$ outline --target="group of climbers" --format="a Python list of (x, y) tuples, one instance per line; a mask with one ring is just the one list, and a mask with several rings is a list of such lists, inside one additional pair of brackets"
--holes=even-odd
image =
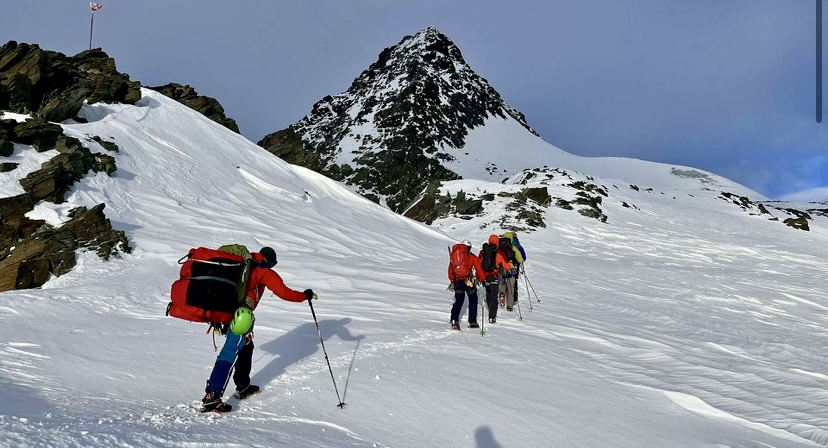
[(471, 252), (472, 244), (468, 239), (453, 246), (450, 251), (450, 262), (448, 267), (449, 289), (454, 292), (455, 298), (451, 311), (450, 322), (452, 329), (459, 330), (459, 316), (466, 296), (468, 296), (468, 328), (480, 328), (477, 319), (477, 307), (478, 303), (477, 284), (485, 286), (489, 323), (496, 323), (498, 305), (511, 312), (518, 298), (517, 278), (520, 274), (520, 266), (526, 259), (526, 254), (517, 237), (516, 232), (509, 231), (500, 236), (494, 234), (490, 235), (476, 256)]

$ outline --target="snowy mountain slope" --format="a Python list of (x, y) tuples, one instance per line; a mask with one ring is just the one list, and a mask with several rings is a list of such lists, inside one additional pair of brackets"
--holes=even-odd
[(692, 169), (623, 158), (588, 158), (572, 155), (544, 141), (528, 125), (524, 116), (506, 103), (496, 91), (465, 62), (457, 46), (446, 36), (432, 26), (382, 51), (377, 61), (355, 79), (346, 92), (324, 98), (314, 105), (310, 114), (288, 128), (266, 136), (259, 144), (287, 161), (311, 168), (355, 187), (357, 191), (402, 213), (430, 181), (464, 179), (500, 180), (522, 170), (547, 166), (577, 171), (612, 181), (633, 182), (656, 188), (671, 188), (677, 185), (693, 188), (708, 184), (725, 186), (735, 193), (761, 199), (761, 195), (713, 174)]
[[(127, 231), (134, 253), (106, 263), (93, 254), (81, 254), (78, 268), (38, 289), (0, 293), (0, 445), (42, 447), (180, 446), (403, 447), (439, 446), (462, 447), (793, 447), (828, 446), (826, 351), (826, 228), (816, 224), (811, 232), (793, 231), (720, 200), (698, 201), (619, 188), (619, 199), (635, 202), (638, 211), (608, 201), (610, 225), (551, 207), (546, 227), (520, 237), (528, 252), (527, 272), (540, 301), (529, 302), (521, 287), (520, 319), (501, 309), (496, 325), (485, 324), (486, 334), (446, 329), (451, 299), (445, 288), (446, 246), (456, 238), (471, 238), (477, 251), (490, 230), (481, 228), (490, 216), (438, 223), (446, 234), (395, 215), (314, 172), (284, 163), (239, 136), (160, 94), (146, 90), (137, 106), (99, 104), (83, 108), (89, 124), (64, 124), (67, 133), (100, 135), (119, 144), (115, 177), (86, 177), (67, 199), (70, 205), (103, 201), (114, 227)], [(340, 408), (308, 307), (267, 296), (257, 311), (253, 380), (265, 389), (227, 416), (201, 415), (194, 410), (215, 357), (204, 326), (162, 316), (171, 282), (178, 277), (177, 259), (193, 246), (234, 242), (274, 246), (280, 256), (277, 270), (293, 288), (313, 287), (322, 298), (314, 304), (338, 389), (348, 406)]]

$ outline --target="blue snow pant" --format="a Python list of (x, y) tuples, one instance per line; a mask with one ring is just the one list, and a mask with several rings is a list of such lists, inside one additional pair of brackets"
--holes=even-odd
[(469, 287), (465, 284), (465, 281), (454, 281), (455, 301), (451, 310), (451, 320), (455, 322), (459, 321), (459, 315), (467, 292), (469, 298), (468, 309), (468, 323), (477, 322), (477, 311), (478, 301), (477, 290), (475, 286)]
[(206, 392), (215, 392), (222, 396), (229, 381), (230, 372), (233, 368), (235, 363), (235, 372), (233, 376), (237, 391), (246, 388), (250, 383), (250, 379), (249, 375), (252, 367), (252, 355), (254, 346), (252, 338), (245, 344), (246, 337), (243, 335), (236, 335), (232, 331), (228, 331), (226, 335), (226, 340), (218, 356), (206, 388)]

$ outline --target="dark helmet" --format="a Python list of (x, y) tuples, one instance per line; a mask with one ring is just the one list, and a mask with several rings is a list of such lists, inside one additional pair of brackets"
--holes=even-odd
[(267, 260), (271, 267), (277, 265), (277, 257), (276, 253), (274, 249), (270, 247), (264, 247), (260, 250), (260, 254)]

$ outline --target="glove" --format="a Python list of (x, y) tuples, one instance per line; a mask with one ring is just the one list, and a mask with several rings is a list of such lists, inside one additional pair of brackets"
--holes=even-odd
[(454, 282), (450, 282), (449, 288), (448, 289), (452, 292), (456, 291), (455, 290), (455, 287)]
[(306, 289), (304, 292), (305, 296), (307, 301), (313, 300), (317, 300), (318, 298), (317, 294), (314, 293), (312, 289)]
[(470, 288), (473, 287), (474, 284), (473, 283), (471, 280), (467, 279), (465, 282), (466, 286)]

